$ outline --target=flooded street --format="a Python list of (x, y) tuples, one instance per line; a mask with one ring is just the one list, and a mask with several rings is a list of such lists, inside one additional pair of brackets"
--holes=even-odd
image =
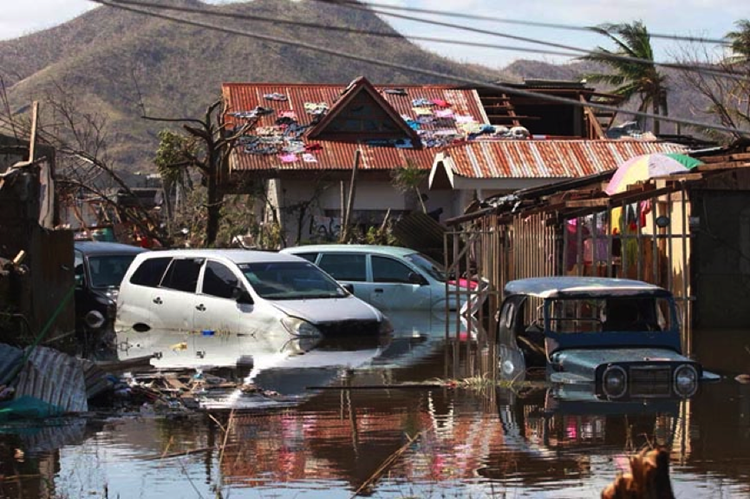
[[(245, 375), (266, 392), (249, 394), (231, 390), (200, 401), (210, 411), (157, 414), (147, 405), (138, 413), (112, 418), (91, 417), (58, 421), (44, 428), (4, 424), (0, 438), (0, 497), (120, 497), (124, 498), (263, 497), (350, 497), (357, 494), (381, 497), (597, 497), (618, 471), (627, 469), (627, 457), (644, 446), (661, 445), (671, 450), (672, 481), (676, 497), (747, 497), (750, 493), (750, 388), (731, 379), (703, 386), (691, 400), (618, 403), (596, 401), (588, 394), (552, 387), (526, 387), (512, 391), (480, 381), (440, 387), (436, 380), (452, 379), (454, 372), (468, 372), (482, 364), (482, 357), (463, 334), (460, 340), (444, 340), (445, 324), (434, 318), (408, 319), (391, 340), (325, 342), (317, 345), (274, 347), (247, 366)], [(199, 344), (203, 358), (211, 356), (212, 344)], [(183, 360), (196, 355), (187, 344)], [(253, 354), (238, 349), (235, 356)]]

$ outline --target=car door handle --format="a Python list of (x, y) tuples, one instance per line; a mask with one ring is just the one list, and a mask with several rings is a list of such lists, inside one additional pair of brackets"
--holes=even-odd
[(206, 307), (202, 304), (200, 304), (195, 307), (195, 308), (200, 311), (205, 311), (206, 309)]
[(152, 300), (154, 304), (162, 304), (163, 302), (161, 298), (159, 297), (157, 297)]
[(383, 293), (383, 289), (381, 288), (375, 288), (374, 291), (376, 293)]

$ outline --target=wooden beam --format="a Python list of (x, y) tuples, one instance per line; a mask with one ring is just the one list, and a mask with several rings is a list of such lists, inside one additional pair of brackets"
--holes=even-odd
[(538, 120), (542, 118), (535, 116), (527, 116), (511, 115), (507, 115), (487, 114), (488, 118), (493, 119), (502, 119), (515, 120), (519, 119), (528, 120)]
[(611, 201), (610, 198), (597, 198), (595, 199), (573, 200), (565, 202), (565, 208), (583, 208), (604, 207), (608, 207)]
[(729, 161), (727, 162), (722, 162), (706, 164), (698, 166), (691, 170), (696, 171), (700, 172), (714, 170), (731, 169), (736, 169), (750, 167), (750, 163), (741, 163), (737, 161)]
[(735, 161), (743, 161), (750, 160), (750, 151), (745, 153), (738, 153), (726, 155), (718, 156), (699, 157), (700, 160), (707, 164), (714, 163), (726, 162)]

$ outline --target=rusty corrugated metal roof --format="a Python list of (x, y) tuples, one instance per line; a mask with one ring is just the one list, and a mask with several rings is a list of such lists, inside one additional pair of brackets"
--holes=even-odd
[(626, 160), (638, 155), (663, 152), (685, 152), (686, 148), (678, 144), (651, 141), (623, 140), (477, 140), (446, 149), (444, 162), (455, 175), (470, 178), (571, 178), (589, 175), (613, 169)]
[[(313, 161), (304, 161), (301, 156), (294, 162), (283, 162), (279, 154), (244, 153), (242, 146), (234, 151), (229, 165), (233, 171), (296, 170), (349, 170), (352, 166), (355, 149), (363, 151), (359, 168), (366, 170), (388, 170), (406, 165), (408, 160), (418, 167), (427, 170), (431, 167), (437, 147), (424, 147), (420, 149), (328, 140), (308, 140), (304, 135), (300, 138), (306, 145), (320, 148), (309, 152)], [(261, 116), (254, 130), (264, 127), (273, 128), (282, 112), (294, 112), (297, 123), (306, 128), (314, 123), (314, 115), (306, 112), (305, 103), (325, 103), (330, 109), (348, 85), (261, 83), (227, 83), (222, 86), (222, 93), (225, 104), (225, 121), (231, 126), (241, 125), (246, 120), (233, 114), (250, 112), (258, 107), (271, 108), (273, 113)], [(448, 102), (454, 115), (469, 117), (479, 124), (489, 123), (477, 93), (474, 89), (459, 89), (443, 85), (373, 85), (402, 118), (416, 119), (413, 103), (414, 99), (441, 100)], [(442, 131), (448, 132), (457, 130), (456, 124), (451, 125), (442, 120), (432, 124), (420, 124), (420, 130), (429, 132)], [(282, 94), (287, 100), (265, 99), (265, 95)]]

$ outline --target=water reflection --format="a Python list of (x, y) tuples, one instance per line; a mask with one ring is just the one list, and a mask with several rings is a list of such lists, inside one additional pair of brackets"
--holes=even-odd
[[(645, 400), (614, 404), (568, 386), (515, 390), (454, 389), (434, 386), (395, 386), (404, 383), (427, 383), (457, 371), (468, 372), (493, 358), (481, 345), (482, 330), (444, 322), (438, 314), (395, 318), (396, 329), (392, 337), (330, 340), (303, 347), (262, 342), (239, 346), (221, 338), (156, 337), (141, 342), (122, 353), (132, 359), (158, 348), (165, 349), (159, 364), (174, 360), (176, 365), (195, 370), (208, 358), (235, 369), (245, 378), (279, 395), (245, 402), (218, 398), (204, 406), (226, 408), (176, 419), (139, 415), (98, 422), (79, 418), (75, 438), (57, 440), (46, 448), (23, 436), (19, 429), (6, 424), (0, 437), (0, 475), (25, 478), (0, 481), (0, 497), (80, 497), (84, 495), (152, 498), (165, 497), (241, 497), (350, 497), (358, 490), (384, 497), (481, 497), (493, 495), (548, 497), (595, 497), (626, 463), (626, 456), (645, 445), (664, 445), (671, 451), (673, 484), (677, 497), (747, 497), (750, 485), (750, 386), (729, 382), (704, 385), (691, 401)], [(13, 454), (19, 448), (27, 452), (22, 462)], [(186, 349), (164, 348), (187, 341)], [(243, 371), (236, 366), (248, 359)]]

